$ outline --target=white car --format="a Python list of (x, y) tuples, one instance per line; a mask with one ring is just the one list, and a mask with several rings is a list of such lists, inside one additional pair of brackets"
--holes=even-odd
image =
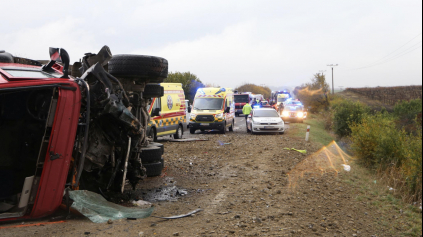
[(280, 117), (277, 111), (273, 109), (267, 108), (259, 108), (253, 110), (247, 121), (247, 132), (251, 132), (252, 134), (259, 133), (275, 133), (284, 134), (285, 130), (285, 126), (284, 122)]

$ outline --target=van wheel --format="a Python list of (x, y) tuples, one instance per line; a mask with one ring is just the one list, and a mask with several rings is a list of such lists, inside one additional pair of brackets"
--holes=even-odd
[(158, 141), (157, 137), (156, 130), (155, 128), (151, 128), (149, 135), (149, 137), (151, 137), (154, 142), (157, 142)]
[(162, 83), (168, 75), (168, 62), (166, 59), (158, 57), (141, 55), (127, 55), (124, 54), (120, 55), (114, 55), (108, 64), (108, 69), (109, 73), (117, 77), (133, 79), (137, 82), (142, 83), (147, 82), (158, 83)]
[(190, 134), (195, 134), (196, 133), (196, 129), (192, 128), (190, 128)]
[(179, 125), (177, 130), (176, 133), (175, 135), (174, 133), (174, 139), (182, 139), (183, 137), (183, 126), (181, 125)]
[(164, 95), (164, 88), (158, 84), (147, 84), (142, 95), (144, 99), (157, 98), (163, 97)]
[(232, 121), (232, 124), (230, 128), (229, 129), (230, 132), (233, 132), (234, 130), (235, 123), (236, 122)]
[(226, 129), (227, 131), (226, 125), (226, 121), (222, 130), (221, 129), (221, 134), (226, 134)]
[(159, 147), (150, 145), (146, 147), (141, 149), (141, 160), (143, 164), (155, 163), (160, 162), (160, 161), (162, 157), (162, 149)]

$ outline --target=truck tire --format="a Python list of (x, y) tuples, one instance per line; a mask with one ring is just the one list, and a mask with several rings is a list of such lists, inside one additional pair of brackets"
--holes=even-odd
[(162, 152), (162, 156), (164, 153), (164, 145), (160, 143), (154, 142), (149, 144), (152, 146), (160, 147)]
[(0, 63), (14, 63), (14, 59), (12, 55), (12, 54), (5, 52), (1, 51), (0, 56)]
[(146, 169), (147, 177), (153, 177), (160, 176), (162, 172), (163, 168), (163, 164), (160, 159), (160, 161), (159, 162), (148, 164), (143, 164), (143, 165)]
[(108, 69), (109, 73), (117, 77), (135, 79), (139, 82), (143, 82), (162, 83), (168, 75), (168, 62), (166, 59), (158, 57), (141, 55), (128, 55), (122, 54), (120, 55), (114, 55), (110, 61), (109, 60)]
[(148, 164), (160, 162), (160, 161), (162, 157), (162, 148), (155, 146), (150, 145), (146, 147), (141, 149), (142, 153), (141, 154), (141, 160), (143, 164)]
[(181, 125), (179, 125), (177, 130), (175, 134), (174, 135), (174, 139), (182, 139), (183, 137), (183, 126)]
[(143, 98), (146, 99), (155, 98), (159, 98), (164, 96), (164, 88), (158, 84), (147, 84), (144, 90), (143, 94)]

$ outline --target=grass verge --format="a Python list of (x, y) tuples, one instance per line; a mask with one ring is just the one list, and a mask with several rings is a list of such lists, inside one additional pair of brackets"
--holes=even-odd
[(400, 199), (396, 198), (395, 191), (390, 189), (383, 181), (370, 171), (353, 161), (351, 172), (342, 176), (343, 182), (351, 186), (355, 190), (356, 195), (354, 198), (358, 201), (365, 204), (370, 209), (376, 209), (379, 214), (376, 228), (376, 231), (383, 229), (388, 230), (389, 234), (393, 236), (410, 236), (417, 237), (422, 235), (422, 214), (420, 209), (416, 206), (407, 204)]
[(289, 132), (291, 136), (301, 138), (305, 138), (307, 127), (309, 125), (311, 126), (310, 133), (310, 141), (319, 143), (325, 146), (332, 142), (334, 139), (335, 141), (335, 136), (331, 134), (326, 130), (325, 129), (325, 121), (324, 119), (317, 116), (318, 115), (311, 114), (305, 121), (304, 119), (304, 123), (290, 123), (289, 126)]
[[(410, 205), (398, 198), (396, 198), (395, 191), (390, 191), (385, 182), (379, 177), (364, 167), (353, 161), (351, 165), (353, 167), (352, 171), (347, 174), (342, 176), (343, 181), (354, 189), (356, 194), (355, 199), (360, 202), (366, 203), (369, 208), (376, 209), (380, 216), (375, 228), (380, 229), (388, 230), (392, 236), (411, 236), (415, 237), (422, 236), (422, 214), (420, 209), (416, 206)], [(310, 136), (310, 141), (322, 144), (324, 147), (337, 138), (325, 129), (325, 119), (323, 115), (311, 115), (303, 124), (297, 123), (289, 123), (289, 136), (296, 137), (304, 139), (307, 127), (307, 125), (311, 125)]]

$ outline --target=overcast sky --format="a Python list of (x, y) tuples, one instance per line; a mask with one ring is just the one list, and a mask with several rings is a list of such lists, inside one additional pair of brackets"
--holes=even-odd
[(88, 52), (96, 53), (104, 45), (108, 45), (114, 54), (126, 53), (159, 56), (169, 60), (169, 71), (194, 72), (203, 82), (228, 87), (235, 87), (247, 82), (277, 87), (282, 86), (296, 86), (309, 81), (313, 74), (325, 69), (327, 78), (331, 80), (331, 70), (327, 64), (340, 64), (335, 69), (335, 87), (341, 86), (345, 87), (422, 85), (422, 0), (322, 0), (318, 1), (254, 0), (128, 0), (102, 1), (74, 0), (70, 1), (30, 0), (0, 0), (2, 14), (0, 48), (18, 56), (39, 59), (48, 59), (48, 46), (65, 48), (69, 52), (72, 61), (76, 61)]

